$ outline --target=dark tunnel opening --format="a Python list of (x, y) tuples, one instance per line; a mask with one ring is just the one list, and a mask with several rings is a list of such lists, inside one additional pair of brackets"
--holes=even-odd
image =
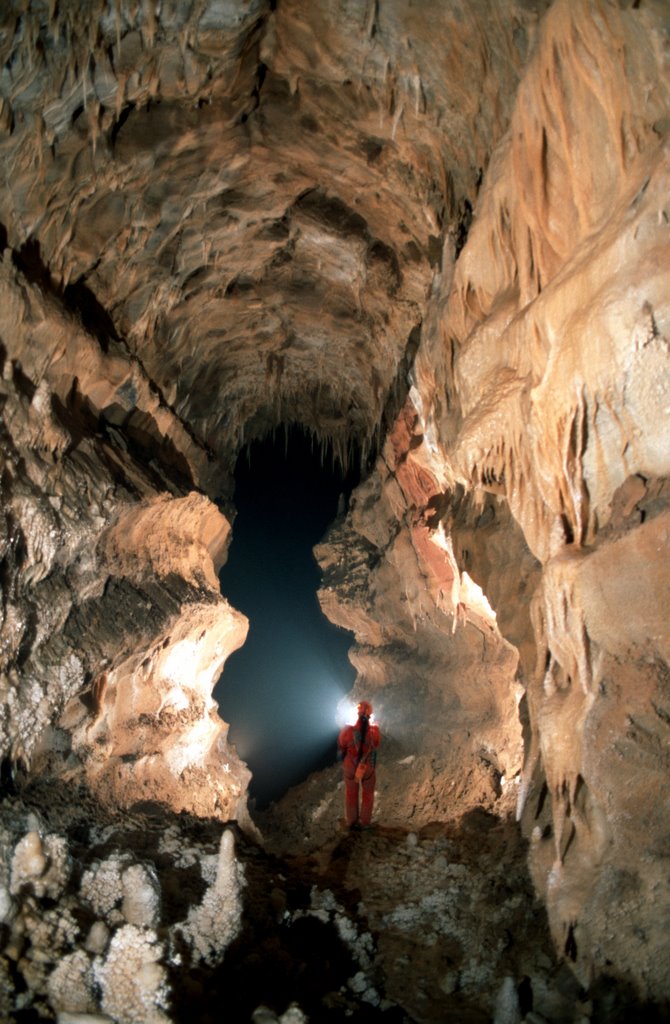
[(249, 632), (245, 645), (229, 657), (214, 693), (222, 716), (230, 725), (229, 738), (254, 774), (250, 786), (251, 805), (262, 809), (313, 772), (335, 761), (337, 730), (336, 705), (352, 687), (356, 674), (346, 655), (353, 642), (352, 635), (332, 625), (322, 613), (316, 594), (321, 574), (312, 552), (359, 480), (358, 470), (344, 471), (299, 427), (293, 427), (250, 444), (239, 456), (235, 472), (235, 506), (237, 510), (228, 560), (220, 574), (222, 594), (249, 618)]

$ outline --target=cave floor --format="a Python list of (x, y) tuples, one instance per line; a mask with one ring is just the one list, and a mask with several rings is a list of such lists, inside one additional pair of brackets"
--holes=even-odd
[[(248, 907), (247, 933), (228, 954), (222, 975), (231, 977), (238, 972), (256, 978), (255, 998), (279, 1013), (294, 1000), (313, 1021), (378, 1020), (416, 1024), (453, 1020), (465, 1023), (491, 1021), (500, 1000), (515, 1003), (522, 1020), (535, 1006), (536, 1020), (570, 1021), (582, 1018), (580, 986), (568, 968), (557, 961), (550, 939), (544, 909), (535, 897), (525, 864), (525, 845), (514, 822), (477, 809), (456, 822), (434, 822), (417, 830), (377, 824), (368, 831), (350, 832), (343, 827), (325, 843), (307, 852), (278, 858), (265, 883), (251, 888), (258, 898)], [(274, 991), (266, 990), (258, 967), (261, 963), (277, 965), (282, 985)], [(258, 870), (265, 874), (270, 862), (263, 852)], [(287, 951), (299, 943), (298, 961)], [(256, 948), (249, 949), (254, 935)]]
[[(91, 861), (122, 849), (138, 862), (152, 865), (160, 880), (161, 920), (158, 932), (183, 919), (202, 894), (197, 870), (180, 868), (159, 852), (165, 831), (178, 830), (183, 848), (214, 853), (224, 826), (234, 830), (236, 855), (244, 870), (242, 928), (217, 965), (206, 967), (184, 957), (167, 964), (172, 994), (170, 1021), (206, 1024), (222, 1021), (293, 1022), (384, 1021), (394, 1024), (429, 1024), (451, 1020), (465, 1023), (490, 1021), (571, 1022), (600, 1019), (567, 966), (555, 958), (543, 908), (535, 896), (526, 866), (526, 847), (512, 818), (500, 818), (481, 808), (456, 821), (432, 823), (416, 830), (378, 824), (369, 831), (352, 833), (341, 828), (310, 850), (279, 856), (271, 850), (273, 836), (264, 844), (237, 826), (175, 813), (156, 805), (137, 806), (129, 813), (107, 817), (93, 804), (42, 786), (0, 805), (3, 819), (28, 811), (66, 837), (73, 862), (72, 890)], [(27, 1021), (49, 1018), (42, 1000), (24, 1006), (12, 1019)]]

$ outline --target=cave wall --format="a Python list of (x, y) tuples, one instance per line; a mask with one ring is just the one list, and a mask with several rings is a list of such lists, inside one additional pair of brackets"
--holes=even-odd
[[(519, 652), (502, 636), (492, 608), (465, 568), (459, 569), (452, 542), (460, 523), (465, 541), (467, 531), (477, 532), (480, 550), (486, 551), (486, 526), (477, 526), (492, 514), (488, 506), (477, 508), (464, 494), (446, 493), (421, 459), (422, 443), (417, 414), (408, 404), (388, 440), (376, 471), (353, 495), (349, 512), (314, 550), (324, 575), (318, 598), (328, 619), (353, 632), (356, 642), (348, 657), (357, 670), (356, 691), (370, 699), (383, 732), (385, 751), (379, 777), (377, 803), (381, 820), (420, 826), (472, 809), (497, 805), (504, 787), (518, 777), (522, 766), (522, 734), (517, 706), (523, 691), (516, 678)], [(448, 535), (444, 522), (452, 523)]]
[[(661, 4), (556, 4), (548, 12), (517, 95), (508, 130), (491, 155), (466, 245), (428, 308), (409, 398), (417, 423), (394, 461), (388, 447), (346, 521), (347, 547), (369, 553), (355, 596), (350, 584), (339, 590), (339, 620), (358, 622), (355, 654), (360, 692), (411, 676), (431, 647), (421, 621), (450, 615), (459, 636), (458, 597), (443, 598), (465, 569), (482, 588), (497, 613), (497, 629), (520, 652), (517, 679), (526, 689), (519, 715), (528, 733), (516, 812), (530, 840), (534, 881), (546, 901), (555, 942), (585, 984), (595, 975), (615, 975), (650, 999), (667, 997), (668, 945), (663, 926), (670, 893), (659, 852), (667, 833), (668, 651), (668, 349), (668, 123), (667, 8)], [(456, 697), (465, 674), (442, 625), (443, 652), (428, 672), (439, 691)], [(404, 621), (413, 616), (410, 658), (394, 651), (384, 624)], [(431, 574), (437, 550), (416, 542), (423, 524), (448, 539), (441, 569)], [(433, 722), (434, 705), (413, 682), (411, 722)], [(487, 509), (496, 523), (494, 549), (477, 521)], [(472, 760), (475, 744), (451, 768), (455, 787)], [(412, 551), (394, 585), (384, 586), (403, 548)], [(507, 741), (515, 734), (500, 702), (494, 728), (504, 722)], [(515, 665), (511, 665), (499, 692), (511, 697)], [(401, 614), (389, 612), (390, 593), (401, 600)], [(466, 599), (459, 618), (475, 628)], [(482, 706), (472, 707), (472, 722), (486, 721)], [(380, 534), (380, 507), (391, 524)], [(419, 487), (402, 485), (401, 468)], [(338, 603), (326, 592), (323, 607)]]
[[(452, 449), (458, 476), (486, 486), (487, 475), (500, 482), (529, 547), (544, 566), (532, 609), (538, 664), (527, 688), (532, 731), (518, 813), (535, 842), (531, 860), (538, 885), (545, 893), (555, 939), (585, 980), (595, 971), (633, 978), (647, 996), (660, 996), (667, 987), (668, 952), (657, 907), (667, 906), (668, 890), (651, 853), (667, 826), (667, 806), (661, 797), (666, 766), (660, 752), (667, 742), (667, 622), (661, 622), (669, 584), (663, 558), (667, 539), (668, 397), (667, 182), (667, 10), (606, 7), (586, 10), (557, 3), (544, 21), (539, 47), (518, 95), (508, 139), (480, 203), (481, 218), (457, 271), (447, 311), (448, 328), (458, 349), (454, 377), (462, 419)], [(495, 378), (505, 380), (502, 402), (487, 411), (486, 399)]]
[(227, 745), (227, 728), (219, 718), (211, 693), (227, 656), (244, 641), (248, 623), (220, 594), (217, 576), (231, 534), (228, 519), (196, 488), (210, 473), (207, 456), (165, 406), (134, 358), (118, 344), (105, 351), (57, 302), (17, 270), (7, 249), (0, 270), (0, 322), (3, 404), (2, 535), (2, 758), (17, 778), (52, 777), (55, 785), (87, 783), (106, 804), (129, 807), (139, 801), (158, 800), (175, 807), (229, 819), (245, 816), (249, 771)]

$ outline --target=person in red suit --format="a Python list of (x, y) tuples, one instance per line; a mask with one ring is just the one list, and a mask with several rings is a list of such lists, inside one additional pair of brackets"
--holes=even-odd
[(342, 760), (345, 790), (345, 819), (347, 827), (351, 830), (370, 827), (373, 809), (376, 778), (376, 756), (380, 741), (380, 730), (376, 724), (371, 724), (372, 706), (368, 701), (361, 701), (357, 707), (358, 718), (356, 724), (346, 726), (340, 731), (338, 739), (338, 756)]

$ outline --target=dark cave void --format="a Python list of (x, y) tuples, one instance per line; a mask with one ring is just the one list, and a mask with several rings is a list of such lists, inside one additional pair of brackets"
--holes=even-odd
[(222, 716), (230, 725), (229, 738), (253, 773), (249, 794), (259, 809), (282, 796), (288, 788), (335, 761), (337, 731), (336, 712), (338, 703), (351, 689), (356, 675), (346, 656), (353, 642), (352, 635), (330, 624), (321, 611), (316, 594), (321, 575), (311, 550), (336, 517), (343, 494), (345, 502), (359, 478), (355, 470), (344, 475), (303, 431), (296, 427), (253, 443), (240, 454), (235, 471), (235, 504), (237, 511), (228, 559), (219, 576), (223, 595), (249, 618), (249, 632), (245, 645), (229, 658), (214, 692)]

